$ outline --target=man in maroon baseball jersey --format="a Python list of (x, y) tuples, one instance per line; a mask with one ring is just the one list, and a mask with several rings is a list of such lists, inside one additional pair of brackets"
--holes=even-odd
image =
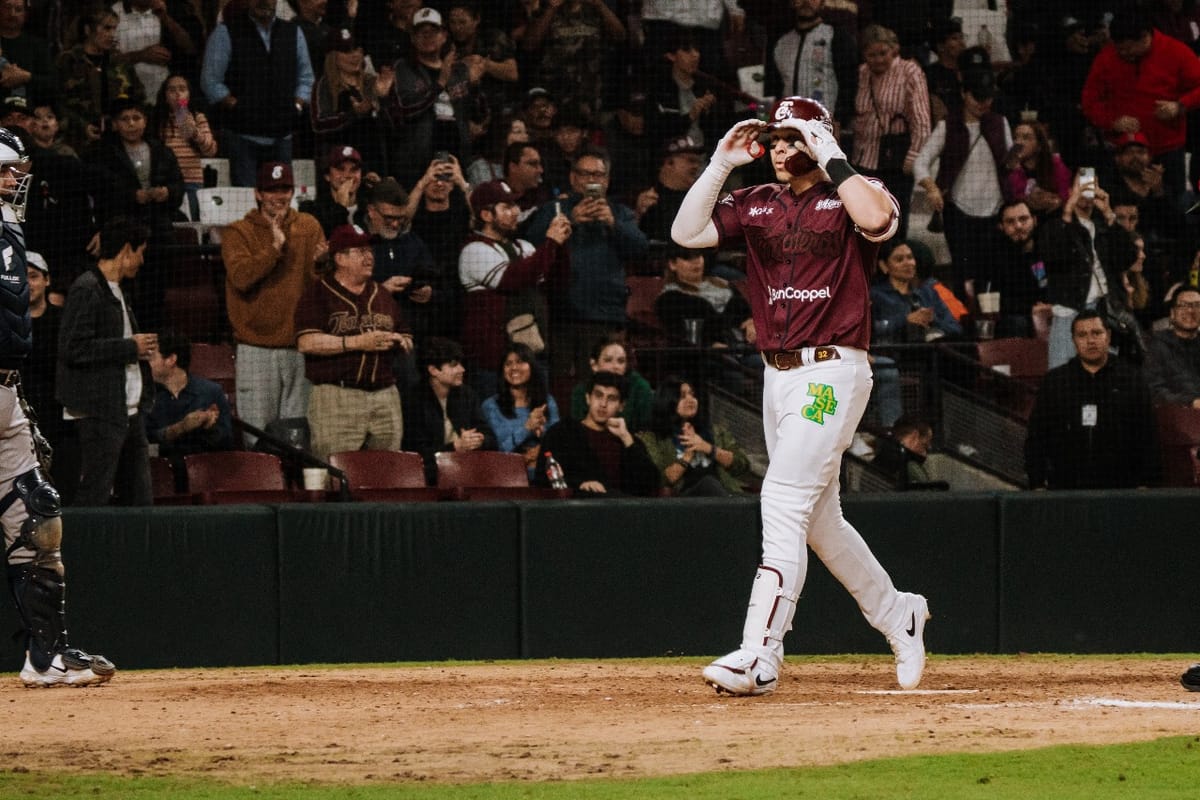
[[(839, 495), (839, 467), (869, 398), (872, 380), (867, 354), (870, 326), (868, 281), (879, 243), (894, 235), (898, 225), (898, 203), (880, 182), (857, 175), (834, 139), (829, 113), (818, 101), (790, 96), (775, 103), (770, 124), (751, 119), (734, 126), (720, 142), (707, 169), (686, 196), (672, 227), (673, 240), (689, 248), (710, 247), (744, 241), (747, 252), (748, 296), (753, 309), (754, 337), (765, 361), (763, 419), (770, 464), (760, 492), (763, 527), (762, 561), (753, 583), (741, 647), (704, 668), (704, 680), (718, 690), (744, 696), (765, 694), (775, 690), (784, 655), (783, 645), (806, 575), (808, 546), (857, 601), (868, 622), (886, 636), (896, 656), (897, 679), (902, 689), (917, 687), (925, 664), (923, 631), (930, 612), (923, 596), (899, 592), (857, 531), (843, 518)], [(769, 154), (778, 182), (745, 188), (717, 199), (729, 172), (767, 153), (759, 138), (770, 133)]]

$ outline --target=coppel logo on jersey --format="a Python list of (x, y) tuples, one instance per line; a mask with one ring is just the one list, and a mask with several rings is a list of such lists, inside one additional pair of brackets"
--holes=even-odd
[(768, 287), (769, 299), (769, 305), (773, 305), (777, 300), (798, 300), (802, 302), (811, 302), (826, 299), (830, 299), (831, 295), (829, 285), (818, 289), (797, 289), (793, 287), (786, 287), (779, 289), (772, 287)]

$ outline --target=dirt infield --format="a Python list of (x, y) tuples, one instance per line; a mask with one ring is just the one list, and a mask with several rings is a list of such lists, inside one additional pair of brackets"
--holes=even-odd
[(1177, 677), (1188, 664), (1181, 660), (1055, 657), (935, 659), (918, 691), (895, 692), (890, 658), (872, 657), (791, 661), (775, 695), (751, 699), (719, 697), (699, 680), (699, 663), (577, 662), (396, 668), (230, 669), (127, 672), (100, 689), (25, 690), (12, 674), (0, 676), (0, 703), (6, 761), (29, 769), (99, 771), (121, 774), (208, 776), (246, 784), (285, 780), (330, 782), (535, 780), (663, 775), (677, 773), (822, 764), (919, 753), (1002, 751), (1055, 744), (1128, 742), (1196, 732), (1200, 698), (1181, 689)]

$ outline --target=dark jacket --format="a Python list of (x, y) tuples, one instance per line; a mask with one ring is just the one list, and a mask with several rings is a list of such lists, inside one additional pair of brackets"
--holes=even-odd
[(1170, 330), (1156, 332), (1152, 337), (1144, 369), (1146, 381), (1156, 402), (1166, 404), (1189, 405), (1200, 396), (1200, 339), (1183, 339)]
[(1076, 357), (1064, 365), (1046, 373), (1029, 420), (1025, 451), (1026, 468), (1031, 488), (1068, 489), (1096, 489), (1146, 486), (1155, 482), (1158, 474), (1158, 453), (1156, 443), (1154, 413), (1149, 392), (1139, 370), (1113, 358), (1096, 373), (1087, 372)]
[[(144, 413), (150, 409), (153, 397), (153, 382), (147, 362), (138, 360), (136, 342), (124, 336), (124, 323), (121, 303), (111, 290), (106, 279), (98, 269), (92, 268), (80, 276), (70, 288), (62, 317), (59, 340), (59, 357), (56, 373), (56, 396), (63, 406), (72, 412), (124, 425), (127, 421), (128, 411), (125, 400), (125, 374), (127, 364), (138, 364), (142, 374), (142, 390), (139, 410)], [(136, 319), (130, 310), (132, 332), (139, 332)]]
[(220, 123), (239, 134), (281, 138), (291, 133), (296, 116), (294, 88), (297, 84), (297, 30), (294, 22), (275, 19), (270, 30), (271, 49), (268, 53), (254, 22), (244, 13), (226, 21), (231, 43), (230, 61), (223, 81), (237, 101), (233, 108), (222, 111)]
[(123, 215), (147, 224), (156, 239), (167, 240), (171, 239), (174, 214), (181, 204), (184, 192), (184, 181), (174, 151), (156, 139), (146, 139), (150, 155), (150, 169), (149, 186), (154, 187), (165, 186), (168, 190), (168, 200), (161, 202), (137, 203), (136, 192), (142, 188), (134, 165), (121, 141), (113, 137), (88, 150), (88, 161), (106, 171), (111, 181), (105, 206), (97, 209), (97, 213), (103, 217)]
[[(5, 267), (0, 277), (0, 367), (18, 370), (32, 347), (32, 327), (29, 309), (29, 292), (27, 278), (24, 236), (21, 227), (4, 221), (0, 238), (0, 266)], [(11, 262), (12, 268), (7, 268)]]
[[(429, 485), (437, 485), (436, 452), (453, 450), (453, 445), (444, 443), (444, 425), (442, 408), (427, 379), (423, 378), (407, 391), (402, 393), (402, 405), (404, 417), (403, 450), (421, 454), (425, 462), (426, 480)], [(485, 435), (483, 450), (497, 450), (497, 441), (483, 414), (480, 401), (473, 389), (465, 385), (451, 390), (447, 398), (446, 412), (456, 432), (472, 428)]]
[(1096, 229), (1094, 242), (1082, 224), (1077, 221), (1065, 222), (1056, 214), (1040, 226), (1038, 234), (1038, 248), (1044, 259), (1047, 276), (1046, 301), (1078, 310), (1084, 308), (1092, 276), (1093, 249), (1103, 268), (1110, 296), (1121, 289), (1120, 270), (1133, 263), (1132, 243), (1123, 229), (1107, 225), (1098, 213), (1091, 217)]
[(633, 444), (621, 450), (619, 485), (614, 487), (611, 479), (604, 473), (601, 463), (592, 450), (582, 423), (573, 419), (564, 419), (545, 433), (535, 473), (537, 481), (543, 485), (549, 485), (546, 478), (545, 451), (551, 452), (563, 468), (565, 480), (571, 489), (577, 490), (583, 482), (596, 481), (605, 485), (608, 496), (630, 495), (637, 496), (655, 495), (661, 486), (658, 468), (650, 457), (643, 442), (634, 435)]

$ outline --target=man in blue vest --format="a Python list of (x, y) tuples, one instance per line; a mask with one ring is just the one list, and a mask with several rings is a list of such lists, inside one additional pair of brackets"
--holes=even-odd
[(231, 183), (238, 186), (254, 186), (258, 163), (269, 161), (290, 162), (292, 158), (292, 131), (310, 98), (314, 77), (307, 46), (299, 26), (293, 21), (283, 21), (275, 17), (275, 0), (251, 0), (247, 15), (235, 15), (216, 27), (208, 39), (201, 75), (201, 87), (214, 109), (217, 120), (225, 135), (223, 144), (230, 156)]

